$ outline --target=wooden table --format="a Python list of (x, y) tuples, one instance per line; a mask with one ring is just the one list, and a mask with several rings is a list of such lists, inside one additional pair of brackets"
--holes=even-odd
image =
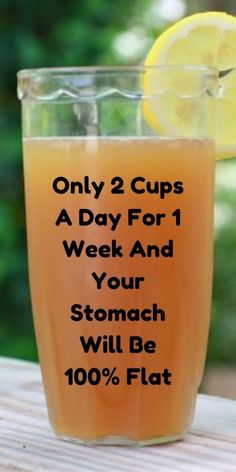
[(173, 472), (177, 471), (196, 472), (220, 471), (225, 472), (232, 471), (236, 472), (236, 401), (201, 395), (198, 396), (195, 420), (191, 431), (186, 435), (185, 440), (165, 445), (140, 448), (101, 446), (82, 446), (62, 441), (55, 438), (48, 423), (39, 367), (37, 364), (5, 358), (0, 358), (0, 472), (87, 472), (92, 471), (113, 472), (145, 472), (149, 471), (162, 472)]

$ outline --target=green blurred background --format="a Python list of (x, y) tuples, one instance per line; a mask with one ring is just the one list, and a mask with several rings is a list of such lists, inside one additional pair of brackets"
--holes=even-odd
[[(21, 145), (20, 103), (16, 99), (16, 73), (19, 69), (55, 66), (134, 64), (142, 62), (154, 39), (170, 24), (185, 15), (200, 11), (213, 10), (223, 10), (236, 14), (235, 0), (230, 1), (142, 0), (129, 1), (125, 0), (48, 0), (44, 2), (28, 0), (0, 0), (0, 125), (1, 141), (0, 176), (0, 355), (36, 360), (37, 356), (33, 331), (27, 272), (27, 264)], [(212, 321), (207, 361), (207, 365), (236, 365), (236, 159), (217, 164), (216, 181), (215, 264)]]

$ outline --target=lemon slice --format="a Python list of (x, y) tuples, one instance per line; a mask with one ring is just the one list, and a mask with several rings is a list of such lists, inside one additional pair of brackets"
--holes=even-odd
[[(192, 15), (181, 20), (173, 25), (162, 34), (158, 38), (153, 45), (145, 61), (145, 66), (177, 66), (190, 65), (194, 67), (186, 67), (186, 74), (175, 68), (170, 74), (167, 70), (161, 79), (161, 73), (156, 74), (156, 79), (154, 70), (146, 73), (143, 80), (144, 95), (151, 96), (158, 88), (161, 92), (163, 86), (163, 103), (161, 95), (155, 100), (146, 100), (144, 106), (144, 115), (149, 124), (159, 132), (167, 132), (171, 130), (179, 135), (190, 135), (192, 129), (197, 129), (201, 104), (198, 95), (200, 75), (195, 66), (210, 67), (216, 68), (219, 75), (217, 86), (216, 100), (212, 100), (216, 104), (217, 122), (216, 140), (217, 148), (217, 158), (221, 159), (236, 156), (236, 17), (220, 12), (207, 12)], [(214, 132), (214, 112), (212, 108), (210, 128)], [(170, 80), (175, 88), (175, 94), (171, 92), (171, 85)], [(169, 86), (169, 92), (165, 93)], [(188, 96), (192, 98), (186, 100)]]

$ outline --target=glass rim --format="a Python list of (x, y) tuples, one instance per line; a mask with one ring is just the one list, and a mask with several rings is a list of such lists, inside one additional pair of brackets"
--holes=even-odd
[(77, 74), (106, 75), (135, 73), (139, 73), (147, 71), (154, 71), (159, 72), (172, 71), (189, 72), (194, 71), (208, 74), (212, 76), (218, 77), (219, 71), (214, 66), (196, 65), (187, 64), (181, 65), (165, 65), (150, 66), (142, 65), (134, 65), (128, 66), (124, 65), (120, 66), (87, 66), (65, 67), (56, 67), (40, 68), (24, 69), (17, 71), (17, 79), (28, 79), (41, 76), (60, 77), (72, 76)]

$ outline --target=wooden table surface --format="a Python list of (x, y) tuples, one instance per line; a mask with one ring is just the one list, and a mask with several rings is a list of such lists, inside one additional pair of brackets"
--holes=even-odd
[(55, 438), (48, 423), (39, 367), (37, 364), (5, 358), (0, 358), (0, 472), (87, 472), (92, 471), (113, 472), (145, 472), (149, 471), (162, 472), (184, 471), (188, 472), (209, 471), (236, 472), (236, 401), (201, 395), (198, 396), (195, 418), (192, 428), (183, 441), (179, 441), (172, 444), (144, 447), (82, 446), (66, 442)]

